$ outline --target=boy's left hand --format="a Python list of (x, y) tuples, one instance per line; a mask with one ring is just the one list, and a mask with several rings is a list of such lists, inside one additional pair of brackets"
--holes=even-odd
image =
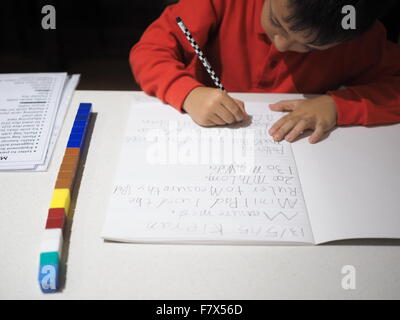
[(276, 141), (281, 141), (284, 139), (289, 142), (292, 142), (307, 129), (310, 129), (314, 131), (308, 141), (313, 144), (319, 142), (324, 135), (324, 133), (334, 128), (337, 122), (337, 114), (336, 105), (333, 99), (327, 95), (323, 95), (318, 97), (310, 99), (281, 101), (275, 104), (270, 105), (270, 109), (274, 111), (290, 111), (290, 113), (280, 119), (270, 128), (269, 133), (274, 139)]

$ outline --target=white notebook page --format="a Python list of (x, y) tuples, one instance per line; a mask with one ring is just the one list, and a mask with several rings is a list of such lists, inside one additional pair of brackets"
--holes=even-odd
[(330, 137), (315, 145), (308, 144), (307, 140), (301, 140), (292, 146), (297, 165), (310, 220), (316, 243), (320, 243), (345, 239), (370, 238), (400, 238), (400, 125), (392, 125), (369, 128), (361, 127), (351, 127), (339, 128), (332, 132)]
[(113, 186), (110, 192), (110, 202), (102, 234), (103, 239), (132, 242), (210, 243), (313, 243), (313, 238), (290, 145), (285, 142), (276, 144), (267, 133), (268, 128), (282, 115), (271, 111), (263, 105), (250, 103), (245, 108), (253, 118), (240, 127), (206, 129), (195, 124), (188, 115), (182, 115), (169, 106), (158, 103), (137, 103), (132, 105), (118, 165)]

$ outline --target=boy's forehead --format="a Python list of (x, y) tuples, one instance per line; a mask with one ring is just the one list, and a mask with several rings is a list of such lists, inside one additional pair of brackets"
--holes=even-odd
[(271, 9), (272, 7), (274, 14), (279, 14), (281, 19), (287, 20), (293, 13), (293, 7), (290, 0), (266, 0), (267, 4), (268, 2)]
[(310, 30), (306, 30), (298, 32), (290, 31), (291, 21), (291, 17), (296, 14), (294, 10), (293, 6), (291, 6), (290, 0), (266, 0), (266, 5), (268, 5), (270, 13), (284, 28), (287, 32), (294, 35), (295, 34), (297, 38), (301, 39), (305, 42), (311, 42), (315, 39), (313, 32), (310, 32)]
[(277, 19), (282, 26), (290, 35), (301, 43), (308, 45), (317, 49), (323, 50), (335, 45), (337, 44), (331, 44), (322, 46), (318, 46), (311, 44), (315, 41), (316, 35), (312, 30), (295, 31), (291, 31), (290, 29), (292, 17), (296, 14), (294, 7), (291, 2), (293, 0), (265, 0), (268, 7), (269, 5), (270, 14), (276, 19)]

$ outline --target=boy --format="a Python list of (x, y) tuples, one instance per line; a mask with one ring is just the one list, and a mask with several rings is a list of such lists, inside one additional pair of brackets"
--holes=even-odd
[[(175, 18), (180, 16), (204, 52), (228, 92), (308, 93), (321, 95), (311, 99), (280, 102), (270, 106), (273, 111), (291, 111), (272, 126), (269, 133), (277, 141), (285, 140), (292, 142), (308, 128), (314, 131), (308, 141), (315, 143), (321, 140), (325, 133), (337, 125), (374, 125), (400, 122), (400, 46), (387, 41), (384, 27), (376, 20), (389, 1), (352, 0), (182, 0), (177, 4), (168, 7), (159, 19), (150, 26), (130, 52), (130, 63), (136, 79), (146, 93), (154, 95), (183, 112), (187, 112), (195, 122), (203, 126), (211, 126), (229, 124), (243, 120), (246, 116), (244, 103), (215, 88), (186, 38), (177, 25)], [(356, 29), (344, 29), (341, 23), (345, 16), (341, 9), (347, 5), (352, 5), (356, 10)], [(345, 89), (337, 90), (341, 85), (347, 85)]]

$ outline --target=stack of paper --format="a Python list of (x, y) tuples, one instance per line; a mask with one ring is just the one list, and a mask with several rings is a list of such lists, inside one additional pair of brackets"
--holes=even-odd
[(79, 75), (69, 76), (65, 73), (36, 73), (34, 74), (0, 74), (0, 170), (20, 170), (43, 171), (47, 170), (70, 100), (79, 80)]

